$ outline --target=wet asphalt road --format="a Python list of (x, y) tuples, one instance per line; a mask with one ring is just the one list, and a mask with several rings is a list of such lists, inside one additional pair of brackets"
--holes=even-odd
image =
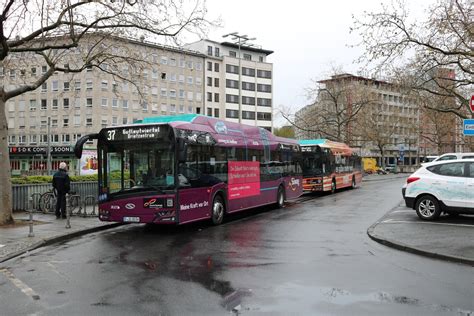
[(385, 247), (370, 240), (366, 233), (367, 228), (400, 202), (403, 179), (396, 180), (367, 182), (355, 190), (346, 190), (333, 195), (303, 197), (283, 209), (268, 209), (235, 217), (218, 227), (202, 224), (173, 228), (130, 225), (76, 239), (59, 245), (44, 248), (5, 263), (0, 269), (0, 314), (5, 315), (200, 315), (259, 314), (324, 315), (328, 314), (345, 315), (474, 315), (474, 267), (430, 259)]

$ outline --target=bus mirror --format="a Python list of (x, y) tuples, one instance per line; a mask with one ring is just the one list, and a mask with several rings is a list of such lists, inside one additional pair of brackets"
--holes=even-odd
[(178, 138), (178, 161), (179, 163), (183, 163), (186, 161), (187, 151), (187, 144), (184, 139), (180, 138)]
[(99, 134), (89, 134), (80, 138), (76, 143), (74, 147), (74, 153), (76, 157), (76, 158), (80, 159), (82, 155), (83, 145), (88, 141), (94, 139), (98, 139)]

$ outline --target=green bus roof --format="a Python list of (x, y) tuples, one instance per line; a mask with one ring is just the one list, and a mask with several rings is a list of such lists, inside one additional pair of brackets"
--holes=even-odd
[(326, 143), (327, 141), (327, 139), (315, 139), (311, 140), (300, 140), (298, 141), (300, 145), (322, 145)]
[(188, 122), (193, 122), (193, 120), (197, 117), (202, 115), (194, 114), (181, 114), (183, 115), (163, 116), (147, 117), (141, 120), (139, 120), (135, 122), (136, 124), (153, 123), (167, 123), (179, 121)]

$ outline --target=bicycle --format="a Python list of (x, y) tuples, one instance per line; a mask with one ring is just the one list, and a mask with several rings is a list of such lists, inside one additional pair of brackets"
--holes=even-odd
[[(56, 198), (54, 194), (53, 189), (52, 189), (45, 192), (40, 196), (38, 204), (38, 211), (44, 213), (51, 212), (55, 211), (56, 202)], [(66, 196), (66, 208), (70, 208), (71, 214), (74, 209), (80, 205), (80, 196), (75, 193), (77, 192), (71, 191)]]

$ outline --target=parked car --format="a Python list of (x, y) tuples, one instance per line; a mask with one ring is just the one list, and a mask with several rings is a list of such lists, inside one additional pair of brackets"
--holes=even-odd
[(442, 212), (453, 214), (469, 213), (474, 214), (474, 158), (467, 159), (447, 160), (429, 163), (421, 167), (415, 172), (407, 178), (406, 183), (402, 189), (402, 194), (407, 207), (415, 209), (418, 216), (423, 220), (437, 220)]
[(385, 167), (385, 171), (388, 172), (392, 172), (392, 173), (397, 171), (397, 165), (395, 164), (387, 164)]
[(440, 161), (450, 160), (461, 159), (466, 159), (473, 158), (474, 160), (474, 153), (472, 152), (468, 153), (448, 153), (441, 155), (435, 159), (434, 158), (433, 162)]

